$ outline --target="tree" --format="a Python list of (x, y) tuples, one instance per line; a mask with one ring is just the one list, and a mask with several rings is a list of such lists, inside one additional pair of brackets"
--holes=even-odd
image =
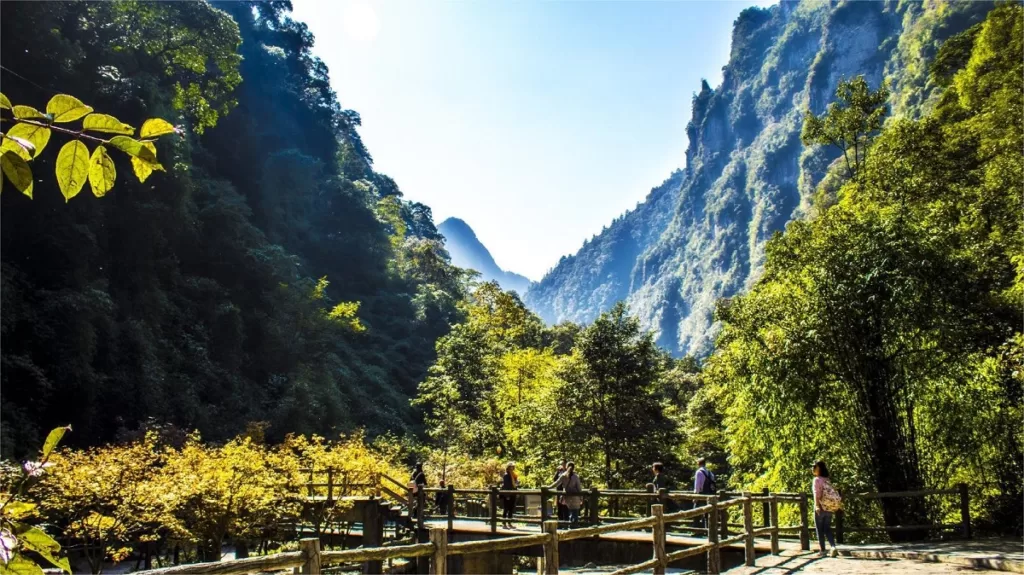
[(820, 116), (814, 115), (810, 109), (805, 110), (804, 124), (801, 139), (804, 145), (820, 144), (837, 146), (842, 152), (848, 177), (854, 178), (863, 164), (870, 137), (881, 129), (888, 110), (886, 103), (890, 94), (885, 83), (873, 92), (862, 75), (850, 80), (840, 80), (835, 93), (836, 101), (829, 104), (827, 111)]
[(652, 334), (641, 332), (638, 319), (629, 316), (626, 305), (620, 302), (609, 311), (602, 314), (579, 334), (572, 356), (562, 364), (559, 375), (564, 381), (563, 391), (567, 413), (562, 415), (572, 421), (568, 441), (577, 446), (585, 446), (596, 454), (599, 461), (591, 462), (592, 468), (600, 469), (601, 479), (610, 488), (619, 488), (644, 477), (650, 462), (670, 457), (676, 437), (676, 430), (664, 413), (656, 391), (656, 384), (664, 369), (665, 359), (654, 343)]

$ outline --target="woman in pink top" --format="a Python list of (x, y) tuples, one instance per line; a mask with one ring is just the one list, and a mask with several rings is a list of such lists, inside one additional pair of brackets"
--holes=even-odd
[(820, 549), (820, 556), (825, 558), (826, 554), (825, 540), (827, 539), (831, 547), (831, 554), (834, 558), (837, 554), (836, 547), (831, 525), (833, 513), (822, 508), (821, 503), (824, 488), (826, 484), (830, 484), (828, 469), (824, 461), (819, 461), (814, 464), (813, 469), (814, 478), (812, 484), (812, 491), (814, 499), (815, 521), (815, 528), (817, 533)]

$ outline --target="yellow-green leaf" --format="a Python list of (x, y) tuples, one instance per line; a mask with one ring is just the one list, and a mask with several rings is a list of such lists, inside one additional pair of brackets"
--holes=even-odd
[(44, 443), (42, 450), (42, 460), (46, 460), (49, 456), (59, 443), (68, 429), (68, 427), (59, 427), (50, 431)]
[[(144, 182), (154, 170), (164, 171), (163, 167), (160, 164), (147, 162), (137, 157), (132, 157), (131, 160), (134, 172), (140, 182)], [(143, 146), (149, 149), (155, 157), (156, 151), (155, 145), (151, 142), (142, 142)]]
[(172, 133), (175, 131), (175, 127), (165, 120), (158, 118), (153, 118), (145, 121), (140, 130), (139, 138), (153, 138)]
[(33, 193), (33, 179), (31, 170), (25, 160), (16, 153), (11, 151), (4, 151), (0, 157), (0, 167), (7, 178), (20, 191), (31, 198)]
[(89, 178), (90, 185), (95, 196), (100, 197), (104, 196), (113, 186), (116, 179), (116, 172), (113, 160), (109, 156), (104, 146), (100, 145), (94, 151), (90, 159)]
[(34, 145), (29, 141), (23, 138), (7, 134), (3, 134), (3, 140), (0, 144), (0, 151), (10, 151), (14, 152), (27, 161), (32, 159), (36, 149)]
[(0, 92), (0, 109), (11, 109), (12, 105), (10, 101), (7, 96)]
[(112, 116), (104, 114), (93, 113), (86, 116), (83, 121), (83, 129), (109, 133), (130, 135), (134, 133), (134, 128)]
[(80, 192), (89, 174), (89, 153), (87, 148), (81, 141), (73, 140), (64, 145), (58, 154), (55, 171), (59, 186), (64, 197), (68, 201)]
[(29, 549), (40, 553), (47, 552), (51, 553), (60, 551), (60, 544), (50, 536), (38, 528), (29, 526), (27, 529), (16, 531), (16, 535), (19, 540), (20, 544)]
[[(7, 135), (24, 139), (30, 142), (36, 148), (32, 157), (37, 157), (46, 146), (50, 138), (51, 134), (50, 128), (43, 126), (25, 123), (17, 123), (8, 130)], [(8, 149), (6, 142), (2, 149)]]
[[(142, 142), (126, 136), (115, 136), (108, 142), (114, 147), (132, 156), (151, 164), (157, 164), (155, 151), (155, 147), (148, 146), (144, 146)], [(153, 169), (163, 169), (158, 167), (153, 166)]]
[(20, 520), (29, 516), (36, 507), (35, 503), (20, 501), (12, 501), (3, 508), (5, 513), (15, 520)]
[(20, 119), (46, 119), (45, 115), (34, 108), (30, 106), (21, 105), (17, 105), (12, 107), (12, 110), (14, 117)]
[(0, 561), (0, 575), (43, 575), (42, 569), (32, 561), (20, 555), (15, 555), (8, 563), (4, 564)]
[(69, 122), (77, 120), (92, 112), (94, 109), (86, 105), (76, 98), (72, 96), (64, 94), (57, 94), (48, 103), (46, 109), (48, 114), (52, 114), (54, 122)]

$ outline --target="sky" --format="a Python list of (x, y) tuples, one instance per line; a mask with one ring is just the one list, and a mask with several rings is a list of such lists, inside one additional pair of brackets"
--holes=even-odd
[(374, 159), (375, 169), (394, 178), (407, 199), (431, 206), (436, 224), (449, 216), (465, 219), (502, 268), (539, 280), (562, 256), (572, 254), (619, 215), (632, 208), (676, 169), (683, 167), (691, 100), (703, 77), (716, 87), (728, 58), (733, 20), (746, 6), (771, 4), (768, 0), (614, 1), (293, 0), (293, 18), (307, 23), (316, 40), (314, 51), (329, 67), (332, 84), (342, 106), (362, 115), (360, 134)]

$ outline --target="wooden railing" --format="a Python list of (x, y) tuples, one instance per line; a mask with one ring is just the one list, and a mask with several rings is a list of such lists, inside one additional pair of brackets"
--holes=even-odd
[(845, 534), (852, 532), (865, 532), (870, 533), (908, 531), (928, 531), (959, 530), (961, 536), (968, 539), (972, 538), (972, 532), (970, 514), (970, 498), (967, 483), (959, 483), (956, 489), (907, 491), (878, 493), (861, 493), (843, 494), (843, 498), (846, 503), (857, 500), (874, 500), (899, 497), (910, 498), (933, 496), (954, 496), (959, 498), (960, 521), (956, 523), (941, 523), (917, 525), (899, 525), (876, 527), (850, 527), (845, 524), (845, 512), (841, 511), (836, 514), (836, 527), (835, 531), (837, 543), (843, 544), (845, 540)]
[[(442, 575), (448, 572), (447, 558), (451, 556), (490, 553), (539, 546), (543, 546), (542, 572), (548, 575), (557, 575), (559, 570), (559, 545), (570, 541), (623, 531), (650, 528), (654, 552), (652, 559), (617, 571), (612, 575), (625, 575), (651, 569), (657, 574), (663, 574), (669, 564), (686, 558), (707, 554), (707, 573), (718, 573), (721, 569), (720, 549), (743, 542), (746, 566), (755, 565), (754, 538), (760, 534), (770, 534), (772, 538), (771, 553), (777, 554), (779, 525), (773, 524), (766, 528), (754, 528), (751, 507), (758, 498), (748, 494), (722, 502), (715, 496), (705, 496), (704, 505), (687, 510), (666, 514), (661, 503), (651, 505), (652, 516), (618, 523), (559, 531), (557, 520), (546, 520), (540, 534), (505, 537), (486, 540), (449, 543), (447, 527), (429, 527), (429, 542), (415, 544), (336, 551), (322, 551), (318, 538), (301, 539), (299, 551), (231, 561), (193, 564), (139, 572), (143, 575), (192, 575), (209, 574), (234, 575), (299, 567), (299, 573), (319, 574), (324, 566), (376, 561), (398, 558), (430, 557), (430, 574)], [(707, 517), (707, 543), (670, 553), (666, 552), (666, 526), (697, 517)], [(743, 532), (728, 538), (719, 538), (718, 514), (733, 506), (742, 506), (745, 527)]]

